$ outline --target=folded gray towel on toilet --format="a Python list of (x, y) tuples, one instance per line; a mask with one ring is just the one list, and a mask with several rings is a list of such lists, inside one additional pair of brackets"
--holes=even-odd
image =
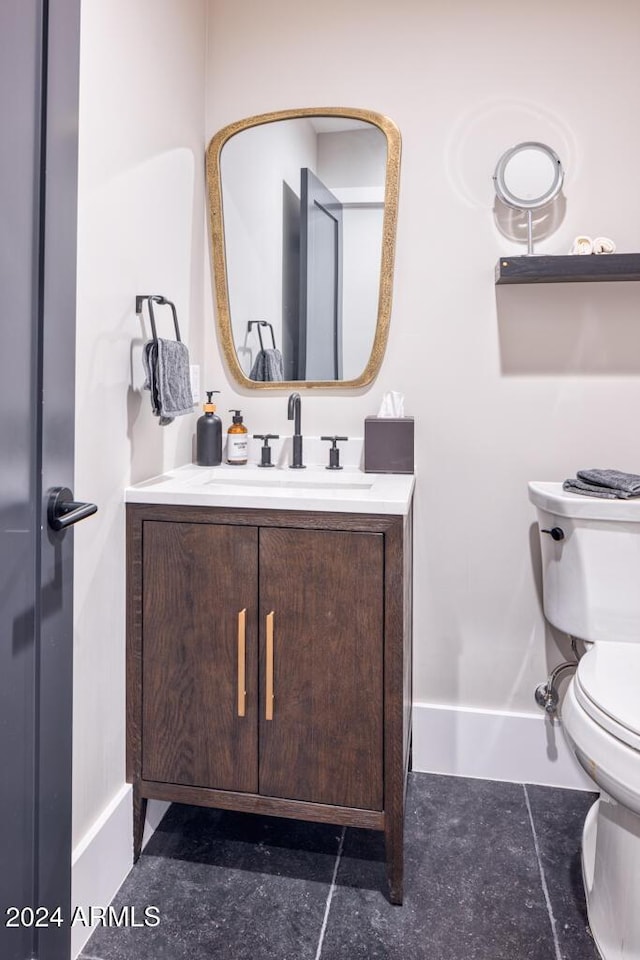
[(611, 499), (620, 499), (619, 494), (610, 488), (588, 484), (577, 479), (566, 479), (563, 484), (563, 490), (569, 492), (591, 497)]
[(607, 487), (626, 494), (630, 496), (636, 496), (640, 495), (640, 475), (632, 474), (610, 469), (590, 469), (577, 471), (577, 477), (587, 483)]
[(266, 382), (273, 381), (284, 381), (284, 364), (281, 352), (276, 348), (267, 348), (259, 351), (250, 372), (249, 378), (254, 381)]
[(563, 481), (563, 490), (589, 496), (610, 499), (628, 499), (640, 497), (640, 475), (632, 474), (610, 469), (591, 469), (577, 471), (577, 477)]
[(186, 345), (180, 341), (158, 339), (146, 343), (143, 350), (143, 363), (146, 375), (145, 388), (150, 390), (153, 415), (158, 416), (160, 425), (166, 425), (172, 422), (175, 417), (193, 413), (193, 398), (191, 388), (189, 354)]

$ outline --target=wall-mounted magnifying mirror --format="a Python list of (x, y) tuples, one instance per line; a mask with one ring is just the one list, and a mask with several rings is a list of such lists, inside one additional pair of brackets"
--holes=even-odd
[(555, 151), (546, 145), (535, 141), (529, 141), (520, 143), (506, 151), (499, 160), (493, 177), (496, 194), (501, 201), (511, 207), (527, 212), (527, 227), (528, 255), (533, 254), (533, 242), (532, 211), (547, 205), (560, 193), (563, 184), (564, 174), (561, 162)]
[(246, 387), (287, 388), (292, 386), (357, 387), (370, 383), (380, 367), (388, 335), (391, 302), (401, 136), (391, 120), (370, 111), (340, 108), (309, 108), (256, 116), (227, 126), (212, 138), (206, 153), (212, 255), (220, 340), (228, 368), (237, 382)]

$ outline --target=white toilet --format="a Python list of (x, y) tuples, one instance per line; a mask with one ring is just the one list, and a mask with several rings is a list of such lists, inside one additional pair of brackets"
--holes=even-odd
[(542, 557), (544, 615), (560, 631), (586, 641), (587, 649), (568, 688), (561, 711), (564, 730), (580, 763), (601, 789), (601, 797), (590, 810), (583, 830), (582, 863), (590, 927), (603, 960), (640, 960), (640, 501), (597, 499), (563, 492), (561, 483), (530, 482), (528, 496), (537, 509)]

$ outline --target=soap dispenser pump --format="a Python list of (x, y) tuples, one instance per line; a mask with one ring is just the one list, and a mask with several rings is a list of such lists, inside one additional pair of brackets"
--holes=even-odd
[(228, 411), (234, 413), (232, 425), (228, 428), (227, 443), (227, 461), (229, 464), (242, 465), (246, 464), (248, 460), (248, 428), (244, 425), (242, 415), (240, 410), (237, 409)]
[(201, 466), (216, 466), (222, 463), (222, 421), (215, 413), (216, 408), (212, 400), (213, 394), (221, 391), (207, 391), (207, 401), (203, 406), (204, 414), (197, 420), (196, 447), (196, 463)]

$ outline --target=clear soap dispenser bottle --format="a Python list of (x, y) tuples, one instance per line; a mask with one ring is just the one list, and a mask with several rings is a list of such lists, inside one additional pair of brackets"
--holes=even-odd
[(234, 414), (233, 418), (233, 422), (228, 431), (227, 442), (227, 461), (229, 464), (242, 465), (246, 464), (248, 459), (248, 429), (243, 423), (243, 418), (240, 410), (229, 410)]
[(201, 466), (216, 466), (222, 463), (222, 421), (215, 413), (216, 407), (212, 401), (213, 393), (219, 393), (219, 391), (207, 391), (207, 401), (203, 406), (204, 414), (197, 420), (196, 449), (196, 463)]

